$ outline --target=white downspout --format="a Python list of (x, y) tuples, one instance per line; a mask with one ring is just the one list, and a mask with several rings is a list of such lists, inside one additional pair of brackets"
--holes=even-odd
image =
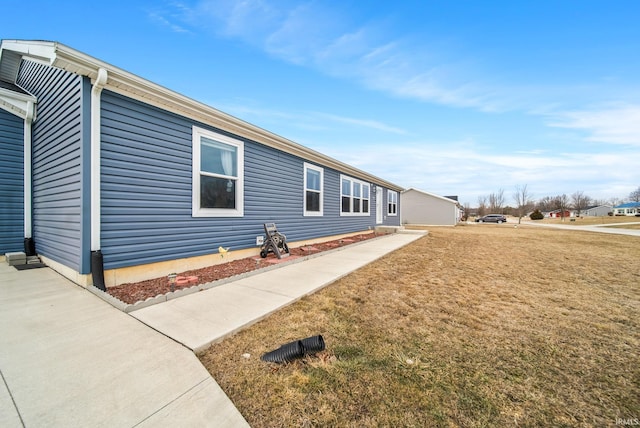
[(35, 104), (31, 101), (27, 101), (26, 114), (24, 121), (24, 154), (23, 158), (24, 166), (23, 182), (24, 204), (24, 238), (32, 238), (32, 124), (35, 114)]
[(91, 197), (91, 251), (98, 251), (101, 247), (100, 237), (101, 221), (100, 217), (101, 213), (100, 207), (101, 203), (100, 195), (101, 187), (100, 169), (101, 167), (100, 158), (100, 145), (101, 147), (100, 134), (101, 117), (100, 110), (101, 92), (107, 82), (108, 74), (104, 68), (100, 68), (92, 88), (91, 95)]

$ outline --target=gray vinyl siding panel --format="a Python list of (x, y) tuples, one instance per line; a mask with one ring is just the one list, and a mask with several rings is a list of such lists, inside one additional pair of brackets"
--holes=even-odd
[(0, 254), (24, 250), (24, 181), (23, 177), (24, 167), (23, 163), (24, 155), (24, 123), (22, 119), (1, 109), (0, 110), (0, 235)]
[[(220, 245), (235, 250), (255, 247), (256, 236), (264, 234), (263, 223), (275, 222), (290, 242), (364, 230), (375, 226), (375, 201), (372, 194), (370, 216), (340, 216), (340, 172), (324, 167), (324, 215), (320, 217), (303, 217), (303, 190), (304, 159), (207, 126), (106, 90), (102, 92), (101, 161), (102, 192), (101, 238), (105, 269), (109, 269), (215, 253)], [(244, 141), (244, 216), (224, 218), (192, 218), (192, 129), (194, 125)]]
[(17, 83), (38, 98), (37, 117), (33, 124), (32, 138), (33, 198), (33, 236), (38, 253), (79, 271), (86, 271), (86, 267), (82, 269), (82, 235), (81, 231), (82, 217), (82, 157), (83, 115), (82, 109), (83, 89), (83, 81), (80, 76), (37, 63), (25, 61), (21, 66)]

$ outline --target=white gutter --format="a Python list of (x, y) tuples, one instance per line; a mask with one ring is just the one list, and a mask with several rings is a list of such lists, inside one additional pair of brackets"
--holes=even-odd
[(100, 170), (101, 166), (100, 159), (101, 148), (100, 133), (101, 118), (100, 109), (101, 93), (107, 81), (108, 77), (107, 69), (99, 68), (91, 93), (91, 136), (90, 140), (91, 148), (91, 197), (90, 201), (91, 211), (91, 251), (95, 251), (101, 248), (100, 236), (101, 222), (101, 211), (100, 207), (101, 201), (100, 195), (101, 187), (101, 183)]
[(31, 101), (27, 101), (26, 108), (26, 114), (24, 120), (24, 160), (24, 172), (23, 170), (24, 188), (23, 190), (24, 194), (24, 238), (32, 238), (32, 124), (35, 114), (35, 104)]

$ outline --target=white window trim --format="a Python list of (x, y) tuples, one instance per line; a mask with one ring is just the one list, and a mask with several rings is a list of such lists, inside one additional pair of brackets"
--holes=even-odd
[[(194, 126), (192, 127), (192, 217), (242, 217), (244, 214), (244, 143), (240, 141), (218, 133)], [(200, 185), (201, 137), (205, 137), (226, 144), (237, 147), (237, 179), (235, 184), (236, 188), (236, 209), (210, 208), (200, 208)]]
[[(324, 198), (324, 169), (315, 165), (305, 162), (303, 172), (304, 176), (303, 193), (303, 216), (323, 216)], [(319, 172), (320, 176), (320, 199), (319, 201), (320, 207), (319, 211), (307, 211), (307, 199), (306, 194), (308, 190), (307, 187), (307, 170), (315, 170), (313, 171)]]
[[(340, 187), (340, 197), (339, 204), (340, 216), (371, 216), (371, 184), (367, 182), (360, 180), (356, 179), (352, 177), (341, 174), (339, 183)], [(362, 186), (360, 199), (361, 203), (360, 206), (362, 210), (364, 200), (368, 201), (368, 212), (353, 212), (353, 197), (354, 199), (353, 184), (358, 183)], [(343, 179), (347, 179), (351, 182), (350, 207), (350, 212), (343, 212), (342, 209), (342, 183)], [(369, 198), (364, 198), (364, 186), (368, 187)]]
[[(387, 215), (390, 216), (397, 216), (398, 214), (398, 192), (390, 190), (387, 190)], [(395, 195), (394, 201), (393, 204), (395, 207), (395, 211), (396, 212), (392, 213), (389, 211), (389, 206), (391, 203), (391, 195)]]

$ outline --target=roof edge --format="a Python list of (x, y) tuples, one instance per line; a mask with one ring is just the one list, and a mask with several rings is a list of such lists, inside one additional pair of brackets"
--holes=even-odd
[(452, 199), (448, 198), (435, 194), (421, 190), (411, 187), (410, 188), (403, 190), (402, 193), (407, 193), (405, 192), (413, 191), (445, 201), (458, 205), (459, 202)]
[(287, 152), (323, 166), (335, 169), (361, 179), (398, 191), (403, 191), (402, 187), (278, 135), (157, 84), (60, 43), (48, 41), (3, 40), (0, 50), (0, 66), (2, 58), (2, 50), (16, 51), (25, 58), (45, 63), (79, 75), (86, 76), (95, 81), (100, 67), (108, 72), (108, 79), (105, 88), (154, 106), (165, 109), (203, 123), (255, 141), (264, 145)]

